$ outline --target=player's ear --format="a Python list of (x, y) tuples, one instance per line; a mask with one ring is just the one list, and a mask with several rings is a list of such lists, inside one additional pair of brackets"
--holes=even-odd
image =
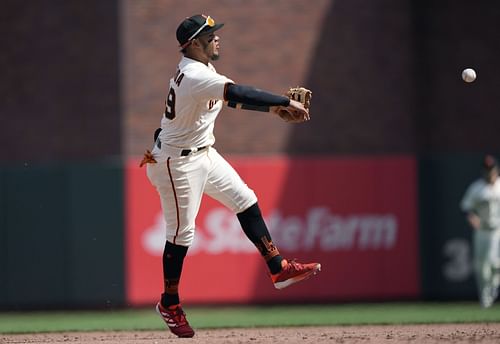
[(192, 40), (191, 45), (195, 46), (196, 47), (200, 47), (201, 45), (201, 44), (198, 39), (199, 38), (196, 38)]

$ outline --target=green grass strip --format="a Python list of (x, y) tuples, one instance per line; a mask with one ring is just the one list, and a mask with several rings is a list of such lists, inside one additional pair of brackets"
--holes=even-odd
[[(392, 303), (316, 305), (225, 307), (184, 307), (190, 323), (196, 328), (262, 327), (289, 326), (389, 324), (458, 323), (500, 322), (500, 304), (483, 310), (476, 302), (461, 302), (459, 303)], [(0, 313), (0, 333), (17, 333), (81, 331), (136, 330), (162, 330), (166, 327), (152, 307), (147, 309), (139, 309), (92, 311), (10, 312)]]

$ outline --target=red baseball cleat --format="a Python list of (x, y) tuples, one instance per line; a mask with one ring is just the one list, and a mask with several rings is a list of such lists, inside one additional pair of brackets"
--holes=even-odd
[(182, 338), (190, 338), (194, 336), (195, 332), (190, 326), (186, 318), (186, 316), (180, 305), (181, 304), (167, 308), (166, 310), (159, 301), (156, 306), (156, 310), (165, 322), (172, 333)]
[(321, 270), (321, 264), (317, 263), (312, 263), (302, 264), (295, 261), (294, 260), (290, 261), (283, 259), (281, 263), (282, 265), (282, 271), (276, 274), (270, 276), (274, 284), (275, 288), (282, 289), (287, 287), (293, 284), (309, 278), (314, 275)]

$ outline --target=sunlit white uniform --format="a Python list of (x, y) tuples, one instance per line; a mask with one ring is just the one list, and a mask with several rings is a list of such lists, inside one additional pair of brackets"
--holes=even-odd
[(490, 184), (481, 178), (472, 183), (467, 190), (461, 202), (461, 209), (465, 212), (474, 212), (480, 219), (480, 230), (474, 230), (473, 239), (474, 261), (474, 266), (481, 304), (486, 307), (491, 306), (498, 294), (498, 290), (500, 283), (500, 178), (494, 184)]
[[(198, 213), (203, 193), (217, 200), (236, 213), (244, 211), (257, 201), (256, 195), (241, 179), (235, 170), (229, 164), (212, 146), (216, 140), (213, 134), (214, 123), (223, 105), (225, 85), (234, 82), (223, 75), (218, 74), (211, 64), (207, 65), (184, 56), (179, 63), (176, 76), (171, 79), (166, 109), (161, 122), (162, 130), (159, 137), (161, 148), (155, 145), (152, 152), (157, 164), (147, 164), (147, 176), (159, 193), (167, 228), (167, 240), (177, 245), (190, 246), (194, 240), (195, 220)], [(187, 149), (194, 151), (186, 156), (181, 156), (181, 152)]]

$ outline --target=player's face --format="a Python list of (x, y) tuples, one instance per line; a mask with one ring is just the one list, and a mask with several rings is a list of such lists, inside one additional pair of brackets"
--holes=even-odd
[(491, 184), (494, 184), (498, 177), (498, 170), (497, 168), (493, 168), (493, 169), (484, 172), (484, 177), (487, 182)]
[(207, 35), (201, 36), (198, 38), (200, 42), (203, 49), (204, 54), (211, 60), (217, 60), (219, 57), (219, 37), (213, 33)]

